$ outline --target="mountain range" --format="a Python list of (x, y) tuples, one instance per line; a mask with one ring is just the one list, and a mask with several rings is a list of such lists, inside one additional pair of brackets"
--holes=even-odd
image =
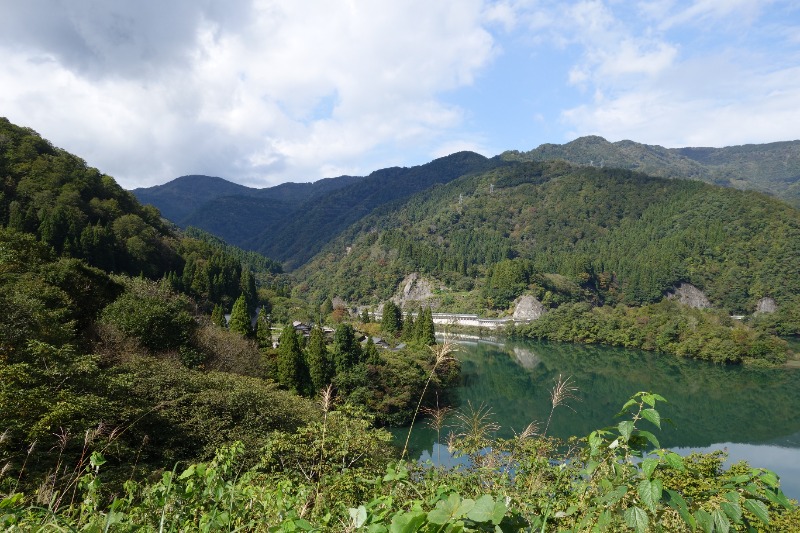
[(800, 141), (718, 148), (666, 148), (629, 141), (609, 142), (598, 136), (587, 136), (562, 145), (546, 144), (528, 152), (508, 151), (490, 159), (472, 152), (461, 152), (410, 168), (395, 167), (378, 170), (366, 176), (344, 176), (322, 179), (313, 183), (286, 183), (270, 188), (256, 189), (232, 183), (222, 178), (196, 175), (180, 177), (166, 184), (132, 191), (140, 202), (157, 206), (163, 216), (182, 227), (194, 226), (216, 235), (237, 246), (258, 252), (283, 262), (289, 270), (302, 266), (347, 228), (377, 208), (390, 203), (397, 204), (434, 185), (448, 183), (464, 175), (478, 173), (520, 162), (563, 160), (579, 166), (628, 169), (654, 176), (698, 180), (722, 186), (760, 191), (773, 195), (796, 207), (800, 206)]

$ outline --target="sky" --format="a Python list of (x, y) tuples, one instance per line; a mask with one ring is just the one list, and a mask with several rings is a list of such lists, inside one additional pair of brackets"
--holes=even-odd
[(433, 0), (0, 0), (0, 116), (37, 131), (52, 143), (79, 156), (129, 189), (162, 184), (182, 175), (205, 174), (260, 188), (288, 181), (302, 182), (343, 175), (364, 175), (383, 167), (416, 165), (465, 149), (492, 156), (508, 150), (528, 151), (544, 143), (562, 143), (590, 134), (670, 147), (724, 146), (800, 139), (800, 0)]

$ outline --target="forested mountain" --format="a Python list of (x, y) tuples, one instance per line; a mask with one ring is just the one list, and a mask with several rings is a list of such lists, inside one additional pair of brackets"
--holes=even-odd
[(194, 226), (219, 236), (231, 243), (283, 261), (291, 268), (303, 264), (340, 232), (378, 206), (406, 198), (437, 183), (446, 183), (466, 173), (484, 170), (504, 163), (497, 159), (491, 160), (472, 152), (460, 152), (419, 166), (408, 168), (397, 167), (378, 170), (365, 177), (344, 176), (319, 180), (313, 183), (287, 183), (264, 189), (253, 189), (236, 185), (217, 178), (185, 176), (164, 185), (132, 191), (141, 201), (154, 205), (168, 218), (180, 226)]
[(572, 165), (557, 161), (517, 163), (477, 175), (467, 176), (417, 195), (400, 207), (382, 209), (353, 226), (298, 273), (308, 283), (302, 287), (320, 296), (339, 296), (354, 302), (378, 302), (391, 296), (407, 273), (420, 272), (440, 282), (438, 300), (456, 310), (505, 309), (521, 292), (532, 292), (552, 306), (565, 302), (583, 300), (598, 304), (644, 304), (659, 301), (665, 293), (685, 281), (705, 291), (713, 305), (733, 313), (752, 313), (759, 298), (772, 297), (784, 306), (796, 301), (800, 287), (800, 211), (763, 194), (713, 186), (697, 181), (656, 178), (625, 170)]
[(159, 209), (163, 216), (181, 227), (195, 226), (217, 235), (233, 245), (241, 246), (248, 240), (265, 231), (273, 231), (294, 215), (303, 204), (360, 181), (362, 177), (343, 176), (318, 180), (313, 183), (285, 183), (274, 187), (258, 189), (238, 185), (217, 177), (194, 175), (180, 177), (163, 185), (136, 189), (132, 191), (140, 202), (153, 205)]
[(579, 165), (601, 166), (634, 170), (658, 177), (696, 179), (725, 186), (767, 192), (785, 200), (796, 207), (800, 207), (800, 141), (779, 142), (766, 144), (734, 146), (721, 148), (680, 148), (668, 149), (660, 146), (642, 144), (627, 140), (611, 143), (599, 136), (586, 136), (562, 145), (554, 144), (544, 144), (528, 152), (508, 151), (500, 156), (506, 160), (523, 161), (545, 161), (560, 159)]
[(328, 242), (353, 223), (370, 213), (376, 207), (405, 199), (436, 184), (446, 183), (466, 174), (486, 170), (505, 163), (495, 159), (489, 159), (472, 152), (459, 152), (422, 165), (409, 168), (389, 168), (374, 172), (358, 183), (345, 187), (318, 199), (312, 199), (298, 207), (296, 216), (287, 219), (285, 224), (278, 228), (269, 228), (253, 239), (244, 243), (246, 247), (283, 261), (290, 267), (296, 267), (305, 263)]

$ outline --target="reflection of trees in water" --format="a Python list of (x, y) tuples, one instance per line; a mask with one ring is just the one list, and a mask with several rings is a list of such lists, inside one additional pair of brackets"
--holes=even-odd
[[(561, 407), (554, 416), (550, 433), (563, 438), (573, 435), (584, 436), (594, 429), (614, 423), (614, 416), (626, 399), (637, 391), (648, 390), (662, 394), (671, 402), (661, 409), (663, 415), (672, 419), (676, 427), (665, 426), (658, 435), (664, 446), (703, 446), (718, 442), (761, 442), (800, 432), (800, 413), (795, 408), (800, 402), (800, 371), (780, 369), (755, 369), (715, 365), (663, 355), (608, 347), (536, 342), (513, 342), (501, 347), (480, 343), (462, 347), (458, 357), (462, 360), (463, 387), (459, 392), (461, 403), (488, 404), (503, 428), (499, 434), (506, 437), (514, 430), (519, 431), (534, 419), (545, 420), (550, 408), (549, 392), (558, 375), (570, 375), (579, 389), (580, 402), (572, 402), (573, 411)], [(527, 365), (520, 365), (519, 358), (521, 353)]]

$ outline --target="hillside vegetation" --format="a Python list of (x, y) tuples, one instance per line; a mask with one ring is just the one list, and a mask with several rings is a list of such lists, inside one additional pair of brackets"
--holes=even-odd
[(560, 159), (579, 165), (589, 165), (628, 169), (659, 177), (695, 179), (721, 185), (766, 192), (784, 200), (796, 207), (800, 207), (800, 141), (792, 141), (718, 148), (692, 147), (668, 149), (660, 146), (642, 144), (627, 140), (611, 143), (599, 136), (586, 136), (562, 145), (544, 144), (528, 152), (508, 151), (501, 155), (502, 159), (517, 161), (546, 161)]
[(518, 164), (458, 180), (415, 197), (400, 208), (376, 213), (355, 226), (302, 271), (311, 288), (357, 301), (374, 302), (388, 298), (407, 272), (420, 271), (445, 282), (450, 287), (484, 291), (486, 307), (505, 306), (530, 285), (542, 287), (559, 283), (550, 273), (564, 278), (564, 291), (589, 295), (599, 303), (643, 304), (657, 301), (680, 282), (688, 282), (704, 290), (714, 305), (732, 312), (754, 312), (756, 300), (768, 295), (783, 303), (791, 302), (800, 289), (800, 266), (794, 259), (800, 255), (800, 211), (764, 195), (711, 186), (699, 182), (654, 178), (624, 170), (577, 167), (557, 162)]
[[(236, 249), (202, 232), (179, 233), (163, 222), (155, 208), (143, 207), (111, 179), (27, 129), (1, 119), (0, 136), (0, 356), (0, 529), (11, 531), (231, 531), (486, 531), (619, 529), (689, 531), (698, 529), (795, 531), (800, 523), (800, 510), (782, 493), (776, 474), (741, 463), (726, 469), (720, 453), (685, 457), (661, 448), (653, 431), (661, 426), (657, 394), (640, 392), (622, 407), (623, 421), (564, 446), (533, 423), (514, 439), (495, 439), (491, 415), (484, 407), (463, 409), (449, 444), (471, 464), (461, 469), (424, 468), (390, 445), (390, 433), (374, 427), (374, 420), (413, 422), (424, 408), (440, 421), (447, 385), (457, 376), (458, 365), (448, 344), (379, 353), (370, 339), (362, 349), (350, 321), (337, 327), (330, 349), (318, 326), (306, 342), (289, 323), (282, 330), (277, 351), (264, 309), (273, 305), (290, 321), (296, 312), (311, 313), (317, 302), (287, 298), (279, 263)], [(575, 398), (569, 379), (559, 379), (553, 390), (552, 411)], [(432, 324), (429, 311), (416, 321), (422, 345), (431, 341)], [(337, 387), (325, 387), (319, 405), (307, 397), (330, 378)], [(234, 301), (228, 327), (221, 312)], [(262, 307), (253, 330), (251, 308)], [(371, 332), (376, 325), (355, 323)]]

